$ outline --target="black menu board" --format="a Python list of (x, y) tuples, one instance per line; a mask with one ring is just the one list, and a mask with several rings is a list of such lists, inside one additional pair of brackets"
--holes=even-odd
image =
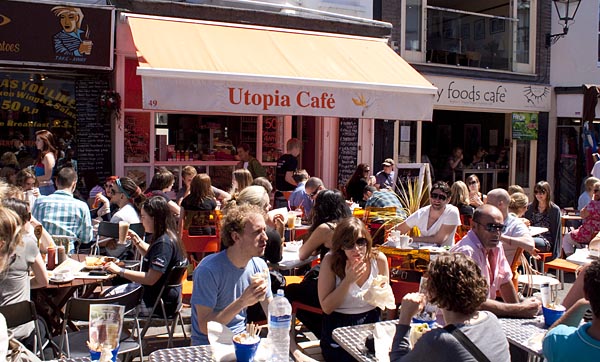
[(111, 117), (110, 113), (101, 109), (99, 103), (102, 92), (108, 89), (108, 80), (99, 78), (87, 78), (76, 81), (75, 91), (77, 114), (77, 151), (78, 171), (80, 175), (94, 171), (101, 180), (113, 174), (111, 155), (112, 150), (111, 139)]
[(338, 188), (345, 184), (354, 172), (357, 166), (358, 144), (358, 124), (359, 120), (356, 118), (341, 118), (339, 122), (338, 162), (338, 181), (337, 179)]

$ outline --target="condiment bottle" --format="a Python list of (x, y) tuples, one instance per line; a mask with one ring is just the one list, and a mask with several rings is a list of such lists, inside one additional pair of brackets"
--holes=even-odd
[(57, 264), (59, 265), (63, 263), (67, 258), (67, 256), (65, 246), (61, 246), (63, 245), (57, 247)]
[(56, 266), (56, 250), (55, 245), (50, 245), (47, 250), (47, 269), (49, 270), (53, 270)]

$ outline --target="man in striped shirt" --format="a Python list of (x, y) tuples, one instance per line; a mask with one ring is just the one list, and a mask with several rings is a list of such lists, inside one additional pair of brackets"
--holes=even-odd
[[(73, 168), (69, 167), (64, 167), (57, 173), (56, 182), (57, 191), (50, 195), (38, 198), (33, 207), (32, 214), (43, 226), (51, 235), (64, 235), (78, 239), (81, 244), (89, 244), (92, 240), (92, 229), (90, 211), (86, 203), (73, 197), (73, 193), (77, 183), (77, 175)], [(75, 248), (73, 241), (71, 241), (69, 247), (69, 252), (74, 252)]]

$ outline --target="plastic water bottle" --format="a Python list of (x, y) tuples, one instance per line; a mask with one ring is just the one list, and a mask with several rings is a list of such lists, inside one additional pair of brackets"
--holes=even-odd
[(269, 327), (268, 342), (271, 349), (271, 361), (276, 362), (289, 362), (289, 356), (290, 339), (291, 317), (292, 309), (288, 300), (284, 297), (284, 293), (282, 289), (278, 289), (276, 296), (270, 303), (268, 309), (268, 319)]
[(544, 307), (548, 307), (551, 302), (551, 292), (549, 283), (542, 283), (540, 288), (541, 294), (542, 304)]

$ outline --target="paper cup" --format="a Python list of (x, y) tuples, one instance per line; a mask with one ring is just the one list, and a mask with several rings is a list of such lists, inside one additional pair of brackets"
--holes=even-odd
[[(99, 361), (101, 356), (101, 352), (99, 351), (94, 351), (90, 350), (90, 359), (93, 361)], [(112, 360), (113, 362), (117, 362), (117, 358), (119, 347), (115, 348), (117, 349), (112, 350)]]
[(125, 221), (119, 221), (119, 238), (118, 243), (121, 244), (126, 244), (126, 240), (129, 228), (129, 223)]
[(260, 337), (255, 337), (250, 341), (246, 343), (240, 343), (240, 335), (233, 336), (233, 341), (237, 362), (253, 362), (257, 350), (260, 343)]
[(546, 327), (548, 328), (562, 316), (565, 312), (565, 307), (561, 305), (559, 305), (552, 308), (548, 308), (544, 306), (542, 306), (543, 314)]

